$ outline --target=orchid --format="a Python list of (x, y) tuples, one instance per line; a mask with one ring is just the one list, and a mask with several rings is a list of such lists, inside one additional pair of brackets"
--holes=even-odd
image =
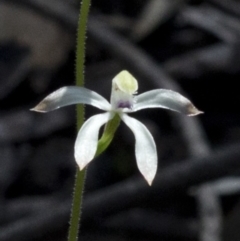
[(103, 97), (97, 93), (86, 88), (71, 86), (63, 87), (50, 94), (31, 110), (39, 112), (47, 112), (52, 111), (61, 107), (73, 104), (88, 104), (105, 111), (105, 113), (95, 115), (90, 118), (83, 124), (78, 133), (75, 143), (75, 159), (80, 169), (83, 169), (93, 160), (97, 150), (99, 131), (101, 127), (112, 119), (115, 115), (119, 115), (121, 119), (131, 130), (135, 137), (135, 152), (138, 169), (150, 186), (157, 172), (157, 152), (155, 143), (153, 137), (146, 127), (139, 121), (131, 117), (127, 114), (148, 108), (163, 108), (179, 112), (191, 116), (202, 113), (189, 100), (178, 93), (170, 90), (162, 89), (155, 89), (136, 96), (139, 82), (127, 71), (123, 70), (112, 79), (112, 86), (111, 99), (110, 103)]

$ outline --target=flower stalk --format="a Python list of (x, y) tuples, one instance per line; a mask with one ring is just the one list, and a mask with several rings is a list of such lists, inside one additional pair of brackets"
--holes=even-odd
[[(82, 0), (80, 9), (80, 13), (77, 32), (76, 60), (76, 86), (84, 86), (84, 73), (85, 51), (85, 45), (86, 35), (87, 23), (91, 1), (92, 0)], [(68, 241), (78, 241), (79, 228), (81, 219), (81, 210), (83, 199), (83, 194), (86, 175), (86, 169), (80, 171), (77, 166), (76, 171), (75, 182), (74, 187), (71, 214), (69, 226), (68, 237)], [(79, 130), (83, 124), (84, 120), (84, 105), (77, 105), (77, 129)]]

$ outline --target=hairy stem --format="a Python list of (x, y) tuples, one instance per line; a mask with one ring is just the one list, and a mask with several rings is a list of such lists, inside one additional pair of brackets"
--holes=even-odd
[[(91, 0), (82, 0), (80, 11), (80, 15), (78, 24), (77, 35), (76, 58), (76, 86), (84, 86), (84, 72), (85, 50), (85, 45), (86, 35), (87, 23)], [(85, 183), (86, 169), (80, 172), (77, 167), (73, 196), (72, 208), (71, 213), (69, 230), (68, 237), (68, 241), (78, 241), (78, 236), (81, 217), (81, 211), (83, 195), (84, 183)], [(84, 121), (84, 105), (77, 105), (77, 130), (81, 127)]]

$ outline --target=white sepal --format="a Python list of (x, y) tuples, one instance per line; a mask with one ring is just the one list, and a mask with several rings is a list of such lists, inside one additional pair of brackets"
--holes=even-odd
[(87, 120), (83, 125), (78, 133), (77, 138), (75, 142), (75, 154), (74, 152), (75, 159), (81, 171), (94, 157), (97, 149), (98, 138), (99, 132), (101, 126), (109, 121), (113, 116), (113, 114), (109, 112), (105, 112), (107, 113), (99, 114), (95, 115)]
[(180, 94), (176, 92), (170, 90), (162, 89), (158, 89), (154, 90), (148, 91), (135, 97), (135, 101), (136, 101), (132, 111), (134, 112), (142, 109), (151, 108), (162, 108), (169, 109), (175, 111), (191, 116), (199, 114), (204, 112), (199, 111), (189, 100)]
[(136, 142), (135, 143), (135, 152), (137, 163), (137, 165), (140, 171), (148, 183), (150, 185), (151, 185), (157, 171), (157, 155), (156, 146), (153, 138), (151, 134), (146, 127), (142, 123), (126, 114), (122, 113), (121, 118), (125, 123), (132, 131), (135, 137)]
[(65, 87), (63, 87), (55, 91), (42, 100), (37, 106), (32, 109), (31, 110), (39, 112), (48, 112), (59, 108), (62, 107), (74, 104), (88, 104), (94, 106), (98, 108), (106, 111), (110, 110), (111, 106), (109, 102), (103, 97), (97, 93), (83, 87), (69, 86)]

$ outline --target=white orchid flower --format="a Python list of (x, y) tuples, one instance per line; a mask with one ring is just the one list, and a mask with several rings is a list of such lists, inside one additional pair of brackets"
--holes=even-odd
[(65, 106), (73, 104), (88, 104), (105, 111), (105, 113), (95, 115), (88, 119), (82, 126), (77, 136), (75, 144), (75, 159), (81, 171), (94, 158), (97, 148), (99, 131), (102, 126), (112, 119), (115, 115), (119, 115), (121, 119), (132, 131), (135, 137), (135, 152), (138, 168), (150, 186), (157, 172), (157, 154), (155, 142), (151, 134), (145, 126), (137, 120), (127, 115), (127, 114), (148, 108), (163, 108), (168, 109), (192, 116), (202, 113), (194, 107), (194, 105), (187, 99), (178, 93), (170, 90), (160, 89), (151, 90), (139, 95), (135, 95), (138, 89), (138, 82), (128, 71), (124, 70), (117, 75), (112, 81), (111, 104), (103, 97), (97, 93), (83, 87), (67, 86), (59, 89), (49, 95), (39, 103), (36, 107), (30, 110), (41, 112), (48, 112), (59, 108)]

